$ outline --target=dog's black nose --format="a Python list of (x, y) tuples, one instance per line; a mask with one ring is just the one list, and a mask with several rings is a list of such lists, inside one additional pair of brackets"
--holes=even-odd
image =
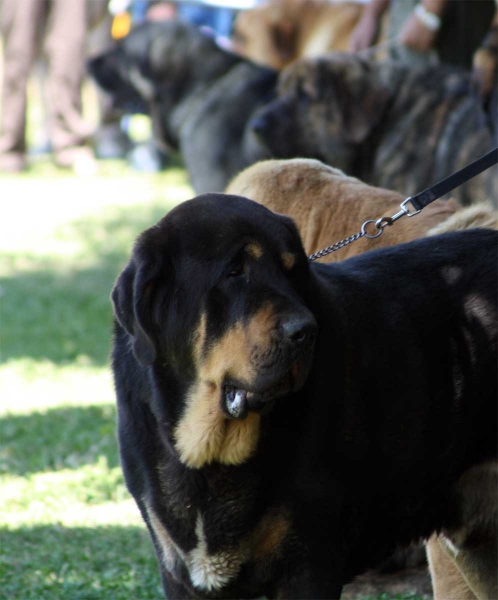
[(306, 343), (314, 341), (317, 333), (317, 325), (315, 319), (311, 316), (293, 316), (285, 320), (280, 324), (285, 335), (290, 342), (296, 345), (302, 345)]
[(256, 134), (261, 134), (267, 129), (269, 120), (266, 116), (262, 115), (261, 116), (257, 116), (252, 119), (249, 124), (250, 129)]

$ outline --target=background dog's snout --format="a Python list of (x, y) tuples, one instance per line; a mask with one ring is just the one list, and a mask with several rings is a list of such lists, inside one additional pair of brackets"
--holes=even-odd
[(254, 133), (259, 134), (263, 132), (268, 128), (268, 124), (269, 120), (265, 115), (260, 115), (262, 116), (257, 116), (250, 121), (250, 128)]
[(293, 344), (300, 345), (314, 340), (317, 332), (317, 325), (315, 319), (312, 317), (295, 316), (287, 319), (280, 324), (285, 335)]

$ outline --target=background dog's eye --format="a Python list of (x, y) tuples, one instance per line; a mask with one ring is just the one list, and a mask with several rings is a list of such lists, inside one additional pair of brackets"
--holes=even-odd
[(229, 271), (228, 276), (229, 277), (237, 277), (243, 274), (245, 270), (244, 268), (244, 264), (242, 261), (241, 263), (235, 266)]

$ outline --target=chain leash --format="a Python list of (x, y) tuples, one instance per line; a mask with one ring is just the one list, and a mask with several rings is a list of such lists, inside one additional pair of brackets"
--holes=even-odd
[[(400, 210), (391, 217), (382, 217), (376, 220), (372, 219), (365, 221), (362, 226), (360, 231), (309, 256), (308, 260), (312, 262), (345, 247), (363, 237), (370, 239), (375, 239), (381, 236), (386, 226), (390, 226), (399, 219), (404, 216), (412, 217), (420, 213), (420, 210), (411, 210), (407, 205), (411, 200), (411, 196), (400, 203)], [(367, 227), (373, 224), (377, 230), (375, 233), (367, 233)]]

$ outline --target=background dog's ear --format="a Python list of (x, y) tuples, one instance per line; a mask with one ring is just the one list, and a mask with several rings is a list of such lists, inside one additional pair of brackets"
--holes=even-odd
[(135, 259), (133, 259), (122, 272), (116, 282), (111, 295), (115, 317), (118, 322), (133, 338), (133, 350), (138, 360), (145, 365), (152, 364), (156, 357), (156, 347), (153, 338), (152, 304), (153, 286), (157, 270), (149, 265), (136, 265)]
[(381, 77), (380, 69), (376, 63), (355, 56), (338, 54), (333, 53), (330, 58), (322, 61), (322, 71), (320, 79), (323, 83), (324, 89), (330, 89), (332, 84), (329, 111), (334, 111), (334, 121), (340, 115), (342, 125), (341, 129), (346, 140), (353, 143), (360, 143), (365, 141), (374, 128), (383, 118), (391, 96), (391, 92)]

